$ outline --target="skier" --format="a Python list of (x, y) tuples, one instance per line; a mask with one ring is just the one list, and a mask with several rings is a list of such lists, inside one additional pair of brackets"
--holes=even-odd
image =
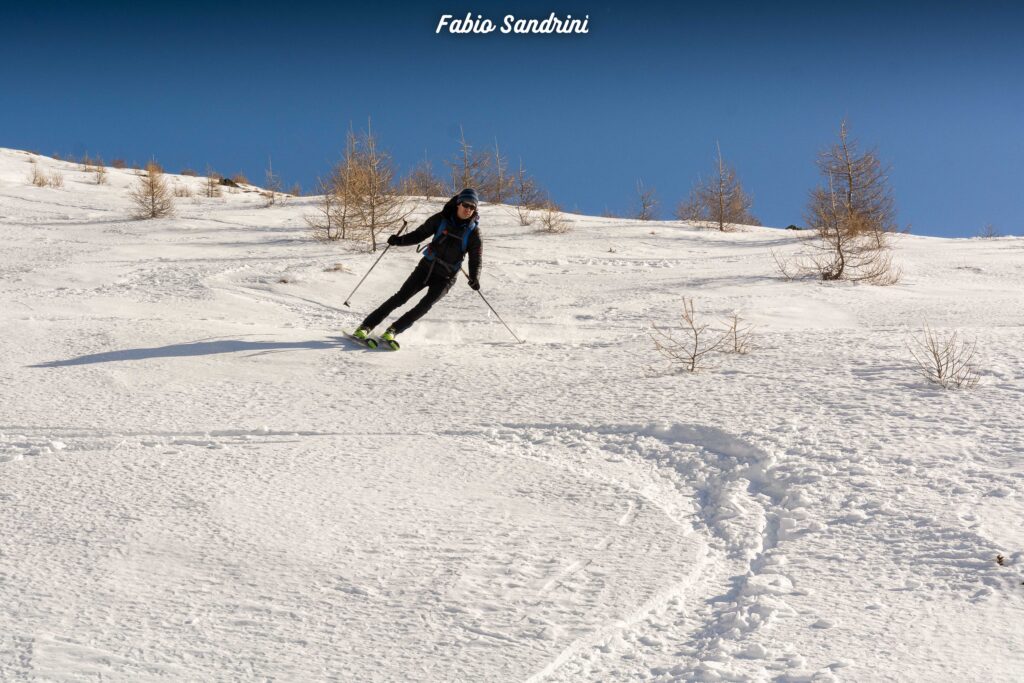
[(373, 329), (397, 308), (403, 305), (420, 290), (427, 287), (427, 293), (417, 304), (402, 315), (380, 337), (393, 348), (397, 348), (396, 336), (410, 327), (447, 293), (457, 279), (464, 256), (469, 255), (469, 287), (478, 291), (481, 264), (482, 242), (479, 232), (478, 195), (474, 189), (466, 188), (450, 199), (441, 211), (431, 216), (419, 227), (404, 235), (390, 235), (386, 241), (393, 246), (406, 246), (416, 244), (429, 237), (434, 237), (423, 251), (423, 257), (397, 292), (366, 317), (353, 336), (362, 340), (368, 339)]

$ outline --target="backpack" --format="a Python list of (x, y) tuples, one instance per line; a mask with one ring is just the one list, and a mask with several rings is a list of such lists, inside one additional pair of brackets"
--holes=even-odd
[(432, 262), (432, 267), (439, 263), (451, 274), (457, 273), (461, 267), (464, 257), (468, 250), (469, 240), (472, 233), (478, 226), (478, 221), (474, 220), (464, 227), (461, 234), (450, 232), (456, 229), (446, 218), (442, 218), (433, 239), (422, 251), (423, 258)]

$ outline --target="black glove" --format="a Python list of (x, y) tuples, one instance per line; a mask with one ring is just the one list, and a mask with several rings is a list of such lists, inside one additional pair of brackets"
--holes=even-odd
[(475, 291), (478, 291), (480, 288), (480, 283), (478, 279), (470, 277), (468, 281), (469, 286)]
[(391, 234), (387, 239), (387, 245), (397, 245), (399, 241), (399, 235), (395, 234)]

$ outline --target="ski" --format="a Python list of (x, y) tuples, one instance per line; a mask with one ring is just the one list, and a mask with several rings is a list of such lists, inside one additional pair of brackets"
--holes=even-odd
[(380, 341), (375, 337), (370, 336), (365, 338), (356, 337), (353, 333), (345, 332), (346, 336), (363, 346), (364, 346), (370, 349), (377, 349)]

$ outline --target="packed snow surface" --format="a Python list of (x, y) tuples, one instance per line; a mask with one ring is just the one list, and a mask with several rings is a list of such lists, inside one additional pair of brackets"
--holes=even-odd
[[(377, 256), (354, 244), (315, 242), (305, 224), (317, 199), (296, 197), (268, 208), (254, 190), (201, 197), (202, 178), (167, 177), (181, 192), (174, 218), (134, 221), (128, 192), (136, 173), (110, 168), (102, 186), (76, 164), (0, 149), (0, 680), (91, 681), (219, 680), (474, 681), (1016, 681), (1024, 672), (1024, 239), (896, 238), (895, 257), (905, 275), (892, 287), (782, 280), (773, 259), (799, 250), (801, 235), (764, 227), (723, 234), (682, 224), (568, 215), (573, 231), (558, 236), (520, 227), (510, 207), (482, 205), (483, 294), (526, 343), (518, 344), (463, 281), (402, 339), (401, 352), (369, 351), (343, 336), (398, 286), (419, 258), (411, 248), (390, 250), (346, 307), (341, 304)], [(714, 325), (734, 311), (755, 328), (750, 354), (716, 354), (698, 374), (681, 372), (658, 355), (648, 334), (651, 323), (678, 329), (683, 297), (693, 297), (698, 318)], [(906, 346), (926, 326), (976, 342), (979, 385), (972, 390), (946, 391), (921, 378)], [(64, 187), (34, 187), (30, 162), (63, 175)], [(413, 225), (440, 208), (439, 201), (418, 201)]]

